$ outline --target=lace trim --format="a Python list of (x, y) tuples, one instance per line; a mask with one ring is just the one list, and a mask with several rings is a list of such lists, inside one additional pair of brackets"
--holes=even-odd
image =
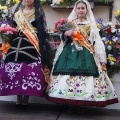
[(84, 76), (90, 76), (99, 77), (99, 74), (97, 70), (96, 73), (92, 74), (94, 73), (84, 73), (80, 72), (82, 73), (78, 72), (53, 72), (52, 76), (53, 75), (66, 75), (77, 76), (81, 76), (79, 75)]

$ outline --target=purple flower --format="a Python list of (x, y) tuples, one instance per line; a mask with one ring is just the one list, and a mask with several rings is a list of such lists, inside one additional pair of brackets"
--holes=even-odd
[(96, 20), (99, 24), (103, 25), (103, 19), (98, 17), (98, 19)]
[(106, 94), (108, 94), (107, 90), (105, 93)]
[(59, 94), (63, 94), (61, 90), (59, 90), (58, 94), (59, 92)]
[(79, 87), (80, 85), (81, 84), (77, 83), (76, 86)]
[(77, 93), (79, 93), (79, 90), (77, 90)]

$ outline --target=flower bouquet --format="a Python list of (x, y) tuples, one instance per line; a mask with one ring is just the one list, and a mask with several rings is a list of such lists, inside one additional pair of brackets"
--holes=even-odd
[(120, 68), (120, 25), (118, 24), (113, 25), (112, 23), (108, 22), (107, 24), (103, 24), (102, 19), (98, 19), (97, 21), (99, 24), (98, 26), (100, 30), (100, 35), (102, 39), (105, 46), (107, 58), (107, 66), (108, 74), (111, 75), (115, 74), (115, 73), (119, 72)]
[(61, 40), (60, 39), (60, 33), (67, 31), (65, 30), (70, 30), (73, 26), (71, 22), (68, 22), (68, 20), (63, 18), (59, 19), (55, 25), (55, 28), (53, 29), (53, 33), (49, 33), (49, 35), (48, 42), (51, 48), (50, 53), (53, 55), (51, 55), (53, 58), (54, 60), (55, 53), (60, 44)]
[(17, 29), (9, 25), (5, 24), (1, 24), (0, 29), (0, 36), (2, 40), (3, 44), (4, 43), (8, 42), (10, 37), (13, 33), (17, 33)]
[(74, 24), (70, 21), (66, 20), (68, 19), (60, 18), (62, 19), (59, 19), (55, 25), (54, 32), (60, 32), (58, 33), (64, 32), (73, 28), (74, 30)]
[(7, 21), (11, 19), (13, 12), (11, 8), (13, 5), (14, 7), (14, 5), (19, 3), (19, 0), (0, 0), (0, 22), (3, 21), (1, 22), (6, 21)]
[[(73, 43), (74, 47), (72, 48), (75, 48), (77, 50), (82, 50), (82, 46), (83, 46), (90, 50), (90, 52), (94, 54), (94, 49), (92, 45), (90, 44), (89, 43), (86, 39), (83, 34), (84, 34), (83, 31), (75, 21), (71, 21), (73, 22), (66, 20), (68, 19), (61, 18), (63, 19), (58, 20), (58, 21), (55, 26), (54, 31), (56, 31), (60, 33), (62, 32), (62, 33), (66, 31), (71, 30), (73, 29), (73, 33), (71, 37), (73, 39)], [(90, 28), (90, 26), (88, 25), (86, 25), (86, 30)]]
[(50, 47), (50, 51), (49, 52), (52, 57), (52, 61), (54, 59), (55, 55), (55, 53), (60, 44), (61, 40), (60, 42), (60, 35), (56, 33), (51, 33), (49, 34), (48, 43)]
[(12, 25), (11, 19), (13, 15), (12, 16), (13, 12), (11, 8), (13, 5), (14, 7), (14, 5), (19, 3), (19, 0), (1, 0), (0, 3), (0, 44), (1, 42), (0, 50), (4, 53), (6, 54), (10, 46), (9, 43), (8, 43), (12, 34), (17, 32), (17, 31)]
[(1, 44), (0, 51), (1, 49), (3, 53), (7, 54), (7, 50), (8, 51), (10, 47), (9, 42), (11, 36), (14, 32), (16, 34), (17, 33), (17, 29), (11, 26), (5, 24), (1, 24), (0, 29), (0, 35), (2, 46)]

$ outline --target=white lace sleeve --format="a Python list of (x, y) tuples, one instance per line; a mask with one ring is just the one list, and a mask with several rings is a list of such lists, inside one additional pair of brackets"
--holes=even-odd
[[(96, 38), (94, 47), (95, 51), (95, 55), (99, 61), (100, 62), (107, 63), (106, 57), (106, 53), (104, 44), (99, 36), (99, 39), (97, 39)], [(97, 38), (98, 38), (98, 37), (97, 36)]]
[(62, 51), (65, 44), (67, 40), (63, 40), (62, 37), (62, 33), (60, 36), (61, 42), (55, 54), (55, 57), (53, 63), (53, 68), (58, 59)]

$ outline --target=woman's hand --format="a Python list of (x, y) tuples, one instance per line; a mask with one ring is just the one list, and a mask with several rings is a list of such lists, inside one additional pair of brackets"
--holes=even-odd
[(69, 30), (65, 32), (64, 35), (67, 36), (71, 37), (73, 35), (74, 31), (75, 30)]

